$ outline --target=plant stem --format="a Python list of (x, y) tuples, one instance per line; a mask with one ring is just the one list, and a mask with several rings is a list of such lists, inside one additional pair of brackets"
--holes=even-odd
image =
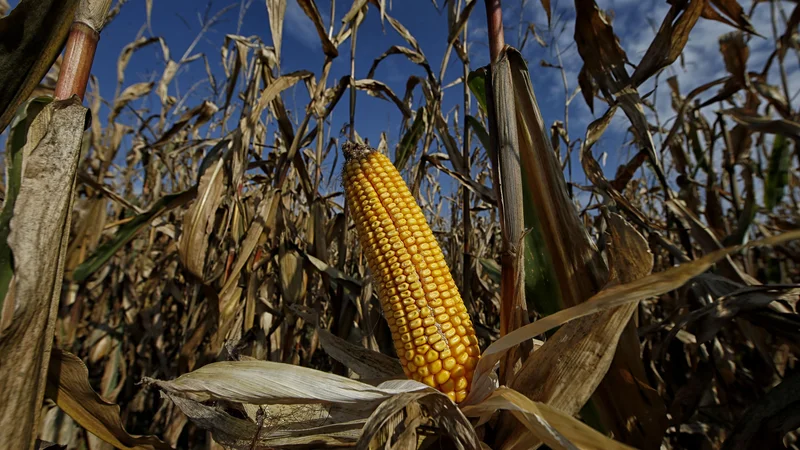
[(55, 90), (55, 98), (60, 101), (76, 95), (83, 100), (91, 70), (96, 49), (100, 34), (88, 25), (81, 22), (73, 22), (67, 42), (63, 62)]
[(495, 63), (505, 45), (502, 17), (502, 13), (501, 0), (485, 0), (487, 19), (488, 33), (491, 61), (493, 63)]

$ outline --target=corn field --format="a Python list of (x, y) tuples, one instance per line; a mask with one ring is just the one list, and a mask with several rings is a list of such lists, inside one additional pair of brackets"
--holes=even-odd
[[(800, 317), (800, 108), (796, 107), (800, 72), (800, 3), (774, 0), (657, 0), (655, 20), (618, 23), (606, 2), (435, 0), (429, 2), (276, 0), (197, 3), (201, 23), (187, 48), (176, 47), (150, 28), (159, 0), (21, 0), (14, 6), (0, 0), (0, 104), (4, 143), (0, 259), (0, 449), (323, 449), (761, 449), (800, 448)], [(321, 51), (303, 55), (303, 69), (285, 71), (287, 10), (298, 6)], [(418, 39), (396, 18), (404, 7), (438, 18), (447, 40)], [(398, 120), (371, 142), (359, 133), (360, 119), (376, 101), (392, 107)], [(135, 8), (146, 9), (147, 23), (129, 44), (105, 40), (106, 32)], [(693, 45), (713, 47), (726, 72), (719, 78), (685, 61)], [(89, 75), (95, 48), (120, 48), (115, 63), (116, 80)], [(535, 94), (563, 90), (560, 118), (546, 123)], [(157, 51), (161, 73), (139, 82), (132, 58)], [(236, 24), (255, 8), (267, 8), (261, 35), (240, 35)], [(359, 47), (364, 41), (389, 42), (388, 35), (403, 42), (377, 54)], [(693, 31), (712, 21), (724, 32), (704, 43)], [(619, 40), (632, 26), (649, 28), (646, 41)], [(379, 158), (381, 169), (353, 157), (354, 148)], [(206, 74), (194, 87), (180, 80), (189, 72)], [(218, 53), (197, 52), (196, 44), (212, 40)], [(382, 36), (363, 32), (370, 22), (381, 24)], [(399, 59), (411, 73), (385, 69)], [(341, 77), (333, 66), (342, 59), (350, 71)], [(114, 97), (102, 96), (100, 86), (114, 85)], [(573, 113), (588, 107), (586, 126)], [(545, 59), (528, 59), (532, 45)]]

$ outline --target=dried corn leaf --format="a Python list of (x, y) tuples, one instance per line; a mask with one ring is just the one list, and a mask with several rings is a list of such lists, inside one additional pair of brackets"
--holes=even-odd
[(614, 449), (633, 449), (602, 434), (576, 419), (562, 412), (543, 403), (533, 401), (516, 391), (506, 387), (500, 387), (479, 404), (463, 407), (464, 414), (471, 417), (480, 417), (487, 413), (493, 413), (498, 410), (508, 410), (536, 437), (539, 442), (533, 442), (529, 439), (523, 442), (502, 447), (504, 449), (519, 448), (536, 448), (543, 442), (553, 449), (563, 449), (567, 450), (584, 449), (609, 450)]
[(282, 242), (279, 249), (279, 253), (278, 264), (280, 272), (280, 286), (284, 297), (289, 304), (295, 304), (299, 302), (305, 294), (306, 288), (306, 277), (303, 268), (301, 256), (294, 249), (288, 249), (285, 242)]
[(120, 409), (118, 405), (108, 402), (95, 392), (90, 385), (88, 369), (80, 358), (68, 352), (57, 349), (52, 350), (47, 376), (47, 397), (51, 399), (65, 412), (82, 427), (104, 441), (122, 450), (148, 450), (173, 448), (154, 436), (135, 436), (127, 433), (120, 418)]
[(743, 33), (739, 32), (725, 34), (719, 39), (720, 51), (723, 57), (726, 69), (742, 87), (750, 87), (749, 78), (747, 72), (747, 61), (750, 53)]
[(167, 110), (169, 110), (174, 103), (175, 99), (168, 96), (168, 87), (177, 73), (178, 69), (180, 68), (180, 64), (172, 60), (168, 61), (156, 88), (156, 92), (160, 99), (162, 107), (161, 120), (163, 122)]
[[(587, 317), (569, 322), (559, 329), (557, 333), (532, 355), (509, 386), (530, 398), (547, 404), (569, 414), (576, 414), (589, 398), (608, 370), (621, 334), (635, 308), (635, 304), (608, 310), (596, 316)], [(646, 241), (630, 224), (617, 214), (608, 214), (611, 241), (609, 245), (610, 276), (609, 285), (631, 282), (650, 273), (653, 263)], [(577, 387), (574, 380), (582, 380)]]
[(230, 415), (225, 412), (173, 394), (163, 394), (179, 407), (182, 412), (201, 428), (211, 431), (215, 442), (228, 448), (246, 450), (257, 448), (307, 447), (321, 448), (350, 446), (357, 441), (365, 419), (322, 425), (316, 424), (318, 414), (312, 414), (310, 418), (305, 413), (306, 405), (299, 405), (288, 413), (274, 414), (269, 411), (260, 410), (263, 417), (261, 425)]
[(782, 134), (796, 139), (800, 139), (800, 123), (785, 119), (772, 119), (741, 108), (730, 108), (719, 112), (728, 115), (737, 123), (747, 127), (754, 131), (773, 134)]
[(433, 80), (434, 76), (429, 64), (424, 55), (412, 49), (405, 47), (396, 45), (391, 47), (377, 58), (373, 62), (372, 66), (371, 66), (366, 78), (372, 79), (379, 64), (387, 57), (391, 55), (400, 54), (405, 55), (410, 61), (423, 67), (427, 74), (429, 80)]
[(6, 362), (0, 366), (0, 423), (15, 425), (0, 427), (0, 442), (14, 448), (30, 448), (38, 433), (39, 412), (45, 389), (47, 366), (52, 346), (69, 234), (77, 169), (84, 129), (88, 119), (87, 111), (76, 96), (71, 99), (49, 103), (31, 124), (28, 138), (32, 145), (23, 157), (24, 165), (20, 187), (10, 224), (8, 243), (14, 259), (14, 275), (6, 297), (3, 313), (10, 312), (14, 315), (4, 321), (9, 325), (0, 332), (0, 360)]
[[(731, 25), (741, 30), (757, 34), (744, 10), (737, 0), (708, 0), (703, 12), (703, 17), (708, 19), (715, 20)], [(719, 11), (719, 13), (713, 10), (711, 5), (715, 6)]]
[(355, 380), (304, 367), (267, 361), (247, 360), (215, 362), (185, 374), (171, 381), (162, 381), (149, 378), (144, 379), (145, 384), (153, 384), (166, 392), (199, 402), (214, 400), (245, 403), (256, 405), (275, 404), (295, 405), (324, 403), (346, 405), (350, 411), (373, 411), (378, 404), (392, 396), (403, 392), (428, 391), (433, 392), (432, 388), (412, 380), (386, 381), (375, 387)]
[(364, 379), (375, 379), (401, 377), (405, 377), (398, 359), (351, 343), (323, 329), (318, 329), (320, 344), (327, 353)]
[(109, 261), (121, 248), (132, 240), (156, 218), (168, 211), (186, 204), (197, 195), (197, 186), (185, 191), (174, 194), (167, 195), (158, 200), (148, 211), (134, 216), (119, 228), (112, 239), (106, 242), (96, 249), (94, 253), (76, 268), (72, 274), (72, 281), (81, 282), (85, 280)]
[(405, 118), (409, 118), (413, 117), (413, 114), (406, 104), (385, 84), (379, 81), (371, 79), (360, 79), (353, 82), (356, 88), (366, 91), (369, 95), (374, 96), (379, 98), (383, 98), (382, 94), (386, 94), (389, 98), (398, 108), (404, 116)]
[[(624, 360), (629, 354), (616, 352), (618, 343), (637, 305), (627, 304), (566, 323), (538, 350), (526, 361), (516, 377), (509, 386), (533, 400), (542, 402), (569, 415), (577, 414), (593, 394), (606, 375), (615, 358), (621, 360), (616, 366), (624, 367), (641, 381), (646, 379), (641, 362)], [(649, 274), (654, 264), (646, 240), (618, 214), (609, 214), (607, 218), (610, 232), (609, 254), (610, 274), (609, 285), (630, 282)], [(614, 417), (612, 421), (624, 423), (639, 422), (645, 433), (636, 440), (649, 439), (649, 443), (637, 442), (638, 446), (649, 447), (660, 442), (665, 426), (658, 419), (665, 415), (663, 405), (652, 390), (649, 395), (641, 393), (646, 383), (625, 382), (627, 380), (614, 380), (615, 399), (610, 399), (605, 403), (619, 405), (613, 412), (630, 415), (626, 417)], [(508, 442), (518, 442), (524, 435), (518, 428), (513, 430)], [(608, 373), (611, 380), (619, 376), (615, 373)], [(596, 393), (602, 397), (607, 391), (601, 390)], [(633, 357), (638, 359), (638, 353), (633, 353)]]
[(447, 40), (448, 45), (453, 45), (459, 34), (461, 34), (468, 21), (471, 11), (478, 2), (477, 0), (467, 0), (467, 1), (464, 7), (460, 12), (457, 19), (449, 29)]
[(798, 415), (800, 408), (800, 376), (794, 374), (783, 379), (780, 384), (774, 387), (761, 399), (747, 409), (734, 427), (732, 434), (725, 440), (722, 450), (789, 447), (784, 444), (788, 438), (787, 433), (794, 432), (800, 422)]
[(47, 98), (36, 98), (30, 100), (21, 106), (12, 124), (5, 154), (5, 198), (2, 211), (0, 215), (0, 320), (0, 333), (5, 327), (6, 321), (11, 319), (4, 312), (5, 299), (14, 271), (12, 252), (7, 241), (10, 230), (9, 225), (12, 218), (16, 201), (20, 188), (24, 166), (24, 156), (29, 154), (40, 142), (42, 135), (34, 130), (34, 134), (29, 135), (29, 131), (33, 122), (51, 100)]
[(154, 82), (142, 82), (127, 87), (115, 100), (108, 121), (112, 123), (120, 113), (128, 104), (130, 102), (149, 94), (154, 85)]
[[(514, 331), (492, 343), (483, 353), (475, 372), (474, 380), (488, 376), (505, 352), (522, 342), (533, 338), (569, 321), (615, 307), (663, 294), (679, 288), (693, 278), (705, 272), (715, 263), (727, 256), (745, 249), (760, 246), (774, 246), (791, 240), (800, 239), (800, 231), (789, 231), (781, 234), (752, 241), (746, 244), (719, 249), (693, 261), (684, 263), (661, 272), (644, 277), (632, 282), (604, 289), (584, 302), (541, 319)], [(464, 402), (465, 405), (473, 404), (482, 400), (473, 394), (478, 391), (473, 390)]]
[(187, 111), (176, 121), (172, 125), (157, 141), (152, 144), (153, 147), (159, 146), (168, 142), (186, 128), (191, 120), (197, 118), (192, 128), (197, 128), (208, 121), (219, 109), (216, 105), (206, 100), (199, 105)]
[(338, 57), (338, 51), (335, 45), (328, 36), (319, 11), (314, 0), (297, 0), (306, 15), (310, 18), (314, 25), (321, 41), (323, 50), (326, 56), (332, 59)]
[(675, 2), (667, 13), (654, 39), (648, 48), (631, 77), (631, 82), (634, 86), (638, 86), (664, 68), (670, 65), (679, 57), (688, 41), (690, 33), (700, 17), (706, 4), (706, 0), (692, 0), (687, 7), (686, 2)]
[[(398, 393), (385, 400), (377, 407), (364, 426), (362, 433), (356, 446), (360, 449), (377, 448), (369, 445), (376, 437), (384, 439), (386, 447), (392, 441), (391, 436), (397, 433), (399, 415), (404, 408), (407, 412), (405, 419), (413, 422), (416, 419), (426, 419), (430, 421), (443, 431), (459, 450), (477, 450), (481, 448), (478, 438), (472, 426), (458, 407), (442, 393), (430, 388), (429, 390)], [(422, 412), (424, 407), (424, 418)]]
[(322, 273), (324, 273), (329, 276), (333, 284), (342, 284), (347, 290), (351, 291), (354, 295), (359, 293), (363, 285), (362, 281), (361, 281), (349, 276), (337, 268), (330, 265), (312, 255), (305, 253), (305, 256), (314, 267)]
[(188, 209), (184, 215), (184, 223), (181, 235), (178, 240), (178, 255), (183, 265), (198, 279), (204, 280), (205, 275), (204, 271), (210, 234), (213, 230), (217, 210), (222, 202), (225, 189), (225, 173), (223, 169), (226, 161), (227, 149), (230, 144), (230, 140), (223, 140), (210, 150), (202, 165), (206, 167), (204, 172), (201, 168), (196, 200)]
[(267, 191), (259, 202), (257, 212), (249, 227), (245, 238), (240, 245), (237, 253), (237, 257), (228, 275), (228, 280), (223, 286), (220, 293), (220, 297), (227, 295), (231, 290), (235, 289), (239, 274), (249, 259), (258, 244), (260, 238), (265, 229), (270, 229), (274, 227), (274, 223), (270, 219), (270, 217), (274, 218), (280, 197), (273, 191)]
[(270, 30), (275, 51), (276, 59), (280, 62), (280, 58), (282, 43), (283, 26), (287, 3), (287, 2), (283, 0), (266, 0), (266, 6), (269, 16)]
[(117, 65), (117, 83), (121, 86), (124, 80), (124, 74), (130, 60), (134, 52), (146, 46), (156, 42), (161, 42), (162, 47), (165, 51), (165, 58), (169, 61), (169, 51), (162, 38), (154, 37), (150, 38), (140, 37), (137, 40), (127, 44), (119, 54)]

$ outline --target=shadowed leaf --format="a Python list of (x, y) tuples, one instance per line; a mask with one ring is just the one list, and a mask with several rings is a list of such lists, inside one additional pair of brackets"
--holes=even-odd
[(0, 86), (4, 86), (0, 94), (0, 133), (4, 130), (15, 114), (17, 109), (35, 89), (57, 58), (68, 35), (73, 17), (80, 2), (76, 0), (21, 0), (9, 15), (0, 19), (0, 80)]
[(120, 410), (119, 406), (104, 399), (93, 390), (89, 383), (89, 372), (82, 360), (71, 353), (54, 348), (50, 360), (47, 377), (47, 397), (51, 399), (74, 420), (88, 431), (99, 437), (104, 441), (122, 450), (141, 450), (170, 449), (173, 448), (154, 436), (136, 436), (128, 434), (120, 418)]

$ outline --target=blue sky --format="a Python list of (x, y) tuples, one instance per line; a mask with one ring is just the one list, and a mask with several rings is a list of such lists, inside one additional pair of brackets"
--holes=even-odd
[[(268, 45), (272, 45), (265, 0), (252, 0), (245, 11), (240, 0), (154, 0), (150, 28), (146, 26), (145, 0), (129, 0), (117, 18), (104, 29), (93, 68), (104, 98), (110, 100), (115, 93), (117, 59), (121, 49), (140, 35), (162, 37), (169, 48), (171, 58), (177, 60), (185, 53), (201, 27), (199, 17), (207, 10), (212, 15), (230, 5), (234, 5), (211, 30), (206, 33), (191, 53), (205, 55), (219, 84), (225, 80), (219, 52), (226, 34), (257, 36)], [(539, 65), (542, 60), (556, 64), (556, 43), (566, 71), (570, 94), (574, 91), (582, 62), (573, 42), (575, 10), (572, 1), (552, 0), (553, 22), (550, 28), (539, 0), (504, 2), (506, 42), (518, 48), (524, 28), (530, 21), (549, 46), (544, 49), (530, 37), (522, 52), (528, 60), (535, 91), (547, 126), (558, 120), (564, 120), (564, 91), (560, 71)], [(719, 35), (734, 29), (720, 23), (701, 19), (693, 31), (684, 54), (685, 68), (675, 65), (663, 73), (654, 97), (663, 123), (669, 126), (672, 113), (666, 77), (678, 75), (682, 93), (725, 73), (718, 42)], [(614, 28), (630, 60), (635, 63), (643, 56), (669, 6), (665, 0), (599, 0), (600, 8), (614, 10)], [(417, 39), (434, 72), (438, 73), (446, 46), (447, 10), (437, 11), (431, 0), (388, 0), (388, 13), (406, 26)], [(285, 19), (281, 58), (281, 73), (302, 69), (313, 71), (318, 78), (324, 61), (319, 40), (313, 25), (294, 0), (289, 0)], [(392, 103), (358, 92), (356, 113), (356, 131), (376, 146), (382, 132), (386, 132), (391, 152), (400, 138), (401, 114)], [(382, 25), (377, 8), (372, 7), (358, 32), (356, 59), (356, 78), (364, 78), (375, 59), (391, 46), (408, 44), (388, 24)], [(628, 145), (627, 120), (619, 111), (610, 129), (594, 149), (595, 156), (604, 164), (607, 177), (613, 178), (616, 167), (634, 154)], [(188, 109), (199, 104), (211, 94), (202, 59), (182, 66), (169, 88), (169, 94), (180, 98), (194, 85), (194, 90), (183, 106)], [(156, 44), (135, 52), (128, 66), (123, 87), (142, 81), (158, 81), (166, 64), (160, 45)], [(424, 70), (396, 54), (382, 62), (374, 77), (388, 85), (402, 97), (409, 74), (424, 75)], [(479, 0), (469, 24), (469, 51), (473, 69), (489, 63), (483, 0)], [(604, 113), (604, 104), (596, 101), (594, 116), (578, 94), (569, 108), (571, 139), (583, 138), (587, 124)], [(308, 99), (307, 88), (299, 82), (294, 88), (284, 92), (283, 99), (291, 113), (302, 118)], [(340, 55), (334, 62), (328, 82), (329, 87), (349, 73), (350, 40), (340, 47)], [(772, 47), (771, 40), (755, 39), (751, 43), (750, 68), (759, 72)], [(760, 33), (770, 37), (769, 4), (765, 2), (751, 20)], [(346, 94), (332, 115), (333, 137), (348, 121), (348, 102)], [(444, 109), (446, 113), (462, 101), (461, 86), (445, 90)], [(461, 76), (460, 60), (452, 54), (443, 85), (447, 85)], [(341, 18), (349, 9), (352, 0), (335, 0), (335, 33), (341, 26)], [(787, 57), (792, 93), (800, 87), (800, 75), (796, 62)], [(327, 27), (332, 5), (330, 0), (317, 0)], [(586, 182), (576, 157), (573, 174), (577, 183)], [(146, 98), (154, 111), (158, 110), (157, 96)], [(656, 86), (651, 80), (640, 89), (643, 94)], [(711, 117), (717, 106), (712, 105), (702, 111)], [(132, 116), (128, 113), (120, 120), (131, 123)], [(794, 5), (783, 2), (788, 15)], [(750, 0), (742, 0), (742, 5), (749, 11)], [(777, 77), (772, 73), (769, 82), (778, 84)], [(711, 89), (701, 100), (715, 94)], [(221, 97), (214, 100), (221, 106), (223, 101)], [(234, 111), (232, 117), (237, 118), (240, 111)], [(440, 8), (445, 0), (436, 0)], [(477, 107), (473, 99), (473, 114)], [(179, 116), (183, 111), (171, 111)]]

